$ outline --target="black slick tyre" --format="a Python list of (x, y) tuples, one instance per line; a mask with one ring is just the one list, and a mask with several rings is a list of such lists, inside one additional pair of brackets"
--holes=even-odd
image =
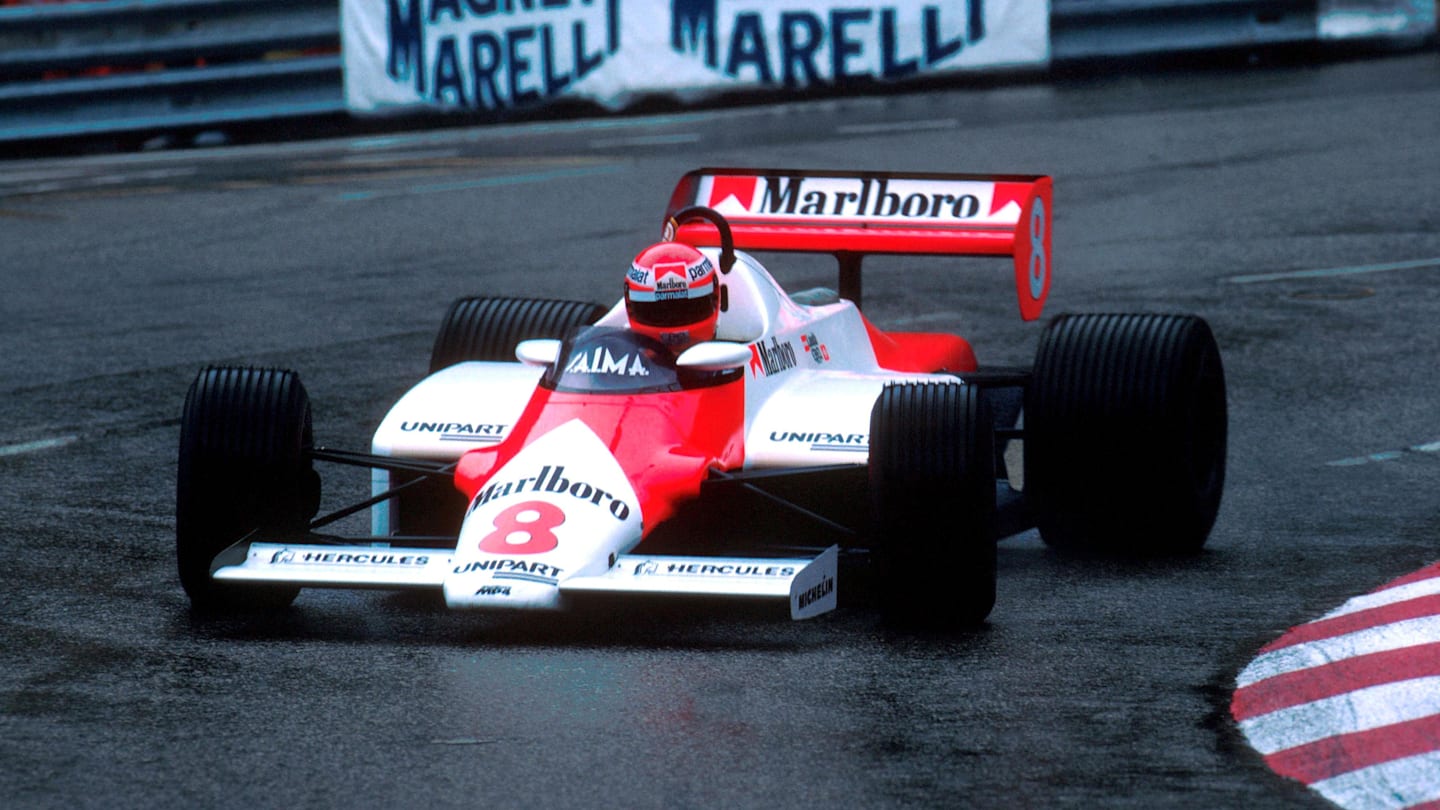
[(872, 544), (881, 608), (888, 622), (904, 626), (937, 629), (955, 629), (982, 623), (994, 606), (996, 590), (996, 486), (993, 431), (987, 400), (979, 387), (963, 384), (909, 383), (887, 385), (873, 406), (870, 429), (869, 470)]
[(1220, 355), (1207, 322), (1194, 316), (1146, 314), (1086, 314), (1060, 316), (1050, 323), (1041, 338), (1025, 404), (1024, 489), (1044, 541), (1054, 547), (1085, 552), (1167, 555), (1197, 552), (1205, 544), (1218, 512), (1225, 475), (1227, 432), (1226, 386)]
[(313, 444), (310, 406), (307, 392), (294, 371), (268, 368), (212, 367), (201, 370), (189, 389), (182, 412), (176, 495), (176, 551), (180, 580), (195, 609), (222, 610), (281, 607), (293, 601), (299, 588), (284, 586), (241, 586), (211, 580), (211, 567), (216, 555), (255, 530), (303, 532), (319, 506), (320, 482), (308, 454)]
[(448, 310), (432, 349), (430, 372), (433, 373), (456, 363), (473, 360), (513, 362), (515, 345), (524, 340), (546, 338), (560, 339), (571, 327), (592, 324), (606, 313), (606, 308), (593, 303), (558, 300), (493, 297), (468, 297), (455, 300)]

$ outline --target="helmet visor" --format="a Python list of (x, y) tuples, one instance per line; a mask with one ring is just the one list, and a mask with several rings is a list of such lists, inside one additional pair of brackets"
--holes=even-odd
[(656, 301), (629, 301), (629, 315), (632, 320), (645, 325), (659, 327), (675, 327), (698, 323), (710, 318), (713, 313), (715, 299), (712, 294), (697, 298), (679, 298)]

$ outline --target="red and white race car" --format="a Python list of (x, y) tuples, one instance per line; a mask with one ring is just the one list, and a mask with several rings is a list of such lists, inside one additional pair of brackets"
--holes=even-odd
[[(287, 605), (302, 587), (421, 588), (441, 592), (451, 608), (557, 609), (592, 593), (757, 598), (787, 602), (793, 618), (816, 616), (836, 607), (841, 560), (867, 565), (887, 617), (912, 624), (961, 626), (984, 621), (995, 603), (996, 540), (1035, 527), (1053, 547), (1113, 553), (1174, 554), (1202, 547), (1218, 510), (1224, 477), (1227, 423), (1224, 378), (1216, 343), (1203, 319), (1170, 315), (1069, 315), (1045, 328), (1032, 369), (992, 369), (978, 364), (969, 343), (955, 335), (881, 331), (861, 313), (861, 258), (869, 254), (1011, 256), (1022, 319), (1039, 318), (1051, 283), (1051, 179), (1046, 177), (703, 168), (681, 178), (665, 215), (668, 241), (696, 247), (719, 269), (714, 336), (677, 354), (632, 324), (625, 305), (472, 297), (453, 303), (434, 345), (430, 374), (397, 401), (378, 428), (368, 454), (315, 446), (308, 394), (292, 370), (225, 367), (202, 369), (188, 393), (182, 421), (177, 490), (177, 551), (181, 582), (197, 608)], [(787, 294), (748, 251), (822, 252), (839, 259), (839, 289)], [(316, 461), (372, 467), (373, 496), (316, 519), (321, 493)], [(322, 528), (369, 508), (373, 537), (335, 537)]]

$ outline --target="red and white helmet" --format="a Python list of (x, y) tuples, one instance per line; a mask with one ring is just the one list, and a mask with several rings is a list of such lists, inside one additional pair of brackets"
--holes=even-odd
[(719, 307), (718, 276), (713, 264), (700, 251), (688, 245), (672, 242), (661, 242), (648, 247), (636, 256), (627, 274), (624, 293), (631, 329), (656, 339), (677, 353), (696, 343), (712, 340), (715, 335)]

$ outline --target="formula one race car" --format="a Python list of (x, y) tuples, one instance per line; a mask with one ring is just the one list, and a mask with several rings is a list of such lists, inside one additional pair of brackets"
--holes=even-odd
[[(377, 429), (368, 454), (315, 446), (308, 395), (294, 371), (217, 366), (202, 370), (188, 392), (182, 417), (177, 490), (177, 554), (181, 582), (197, 609), (284, 606), (304, 587), (430, 588), (454, 608), (558, 609), (594, 594), (735, 597), (787, 601), (792, 618), (808, 618), (835, 608), (841, 560), (864, 566), (887, 619), (928, 626), (964, 626), (984, 621), (995, 603), (996, 540), (1035, 527), (1052, 547), (1105, 553), (1176, 554), (1200, 549), (1219, 508), (1226, 457), (1226, 395), (1221, 360), (1209, 327), (1197, 317), (1149, 314), (1060, 316), (1043, 331), (1033, 369), (981, 367), (967, 341), (953, 335), (881, 331), (861, 313), (860, 259), (867, 254), (1012, 256), (1022, 319), (1039, 318), (1051, 281), (1049, 177), (704, 169), (683, 176), (666, 211), (666, 240), (633, 263), (623, 299), (612, 307), (548, 300), (467, 297), (452, 304), (434, 344), (430, 373), (397, 402)], [(840, 265), (839, 289), (786, 294), (758, 261), (743, 250), (833, 253)], [(372, 467), (373, 496), (320, 518), (318, 461)], [(368, 508), (373, 537), (335, 537), (319, 530)], [(659, 310), (677, 306), (705, 327), (681, 341)]]

